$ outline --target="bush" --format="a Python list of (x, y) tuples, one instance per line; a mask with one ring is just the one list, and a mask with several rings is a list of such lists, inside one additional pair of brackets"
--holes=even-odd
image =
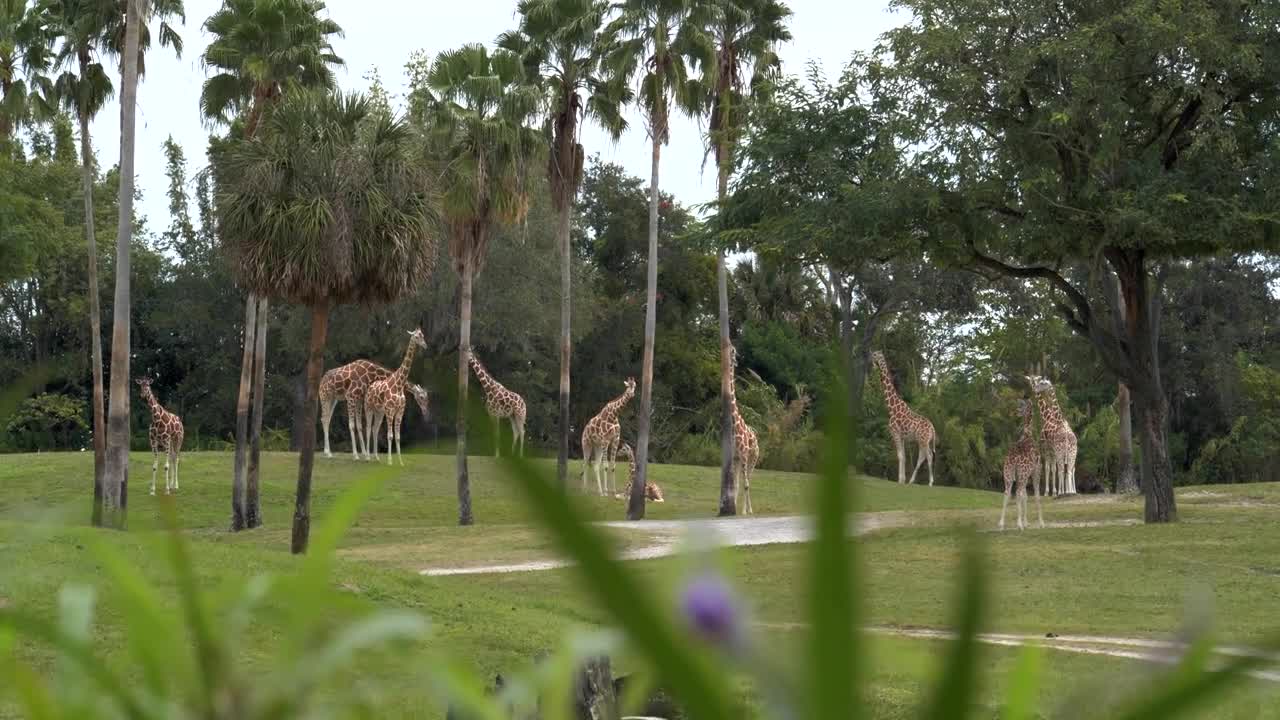
[(7, 445), (18, 451), (78, 450), (86, 446), (91, 440), (86, 416), (88, 407), (83, 399), (69, 395), (53, 393), (43, 393), (37, 396), (24, 400), (6, 425)]
[(1280, 473), (1275, 466), (1276, 450), (1280, 445), (1280, 372), (1252, 362), (1242, 355), (1237, 358), (1241, 395), (1240, 402), (1242, 413), (1234, 422), (1227, 435), (1214, 438), (1205, 443), (1190, 472), (1193, 482), (1202, 484), (1223, 483), (1268, 482), (1280, 479)]

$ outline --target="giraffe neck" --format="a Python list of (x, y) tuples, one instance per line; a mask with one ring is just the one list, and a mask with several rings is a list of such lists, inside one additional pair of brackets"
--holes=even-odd
[(1037, 394), (1037, 400), (1042, 419), (1045, 425), (1056, 424), (1062, 420), (1062, 414), (1056, 398), (1056, 392), (1052, 389)]
[(487, 372), (477, 358), (472, 353), (470, 360), (472, 367), (486, 395), (491, 394), (499, 384)]
[(150, 410), (152, 414), (153, 420), (162, 417), (166, 412), (160, 404), (152, 392), (148, 390), (144, 398), (148, 404)]
[(1034, 438), (1034, 428), (1033, 417), (1028, 408), (1028, 412), (1022, 417), (1022, 427), (1020, 437), (1020, 441), (1026, 441)]
[(883, 394), (887, 405), (892, 405), (894, 401), (900, 399), (897, 391), (893, 384), (889, 369), (886, 362), (878, 362), (877, 365), (879, 371)]
[(388, 378), (388, 384), (397, 390), (402, 393), (406, 384), (409, 371), (413, 361), (416, 350), (416, 345), (411, 342), (408, 347), (401, 364)]
[(627, 389), (623, 394), (606, 404), (602, 412), (603, 417), (611, 421), (616, 421), (618, 415), (622, 408), (631, 398), (633, 394), (633, 390)]

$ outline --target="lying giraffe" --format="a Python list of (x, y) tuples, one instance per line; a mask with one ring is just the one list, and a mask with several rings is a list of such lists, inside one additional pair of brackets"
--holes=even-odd
[(184, 429), (180, 418), (162, 407), (151, 390), (152, 379), (148, 378), (140, 378), (135, 381), (140, 387), (141, 396), (148, 403), (152, 417), (148, 435), (151, 449), (153, 453), (153, 470), (150, 493), (156, 495), (156, 474), (158, 467), (158, 458), (161, 451), (165, 452), (165, 494), (178, 491), (178, 470), (179, 456), (184, 436)]
[[(614, 495), (615, 499), (630, 499), (636, 475), (636, 464), (634, 454), (630, 445), (624, 442), (620, 442), (618, 455), (628, 461), (628, 481), (625, 487), (621, 492)], [(665, 502), (664, 496), (660, 486), (651, 481), (646, 481), (645, 488), (646, 500), (654, 502)]]

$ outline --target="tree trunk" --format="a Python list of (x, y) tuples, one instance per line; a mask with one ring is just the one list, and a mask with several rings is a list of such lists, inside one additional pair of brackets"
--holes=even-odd
[(110, 402), (108, 417), (108, 440), (104, 495), (104, 506), (116, 516), (114, 526), (122, 528), (126, 525), (128, 492), (128, 460), (130, 445), (129, 391), (131, 330), (130, 325), (130, 286), (132, 226), (132, 210), (135, 182), (134, 170), (139, 31), (142, 0), (128, 0), (126, 10), (127, 27), (125, 35), (121, 97), (122, 114), (119, 167), (120, 174), (116, 277), (114, 294)]
[(618, 720), (619, 710), (609, 656), (597, 656), (586, 660), (576, 674), (574, 685), (573, 712), (575, 720)]
[[(96, 241), (93, 194), (93, 157), (87, 112), (82, 109), (78, 113), (81, 137), (82, 175), (82, 186), (88, 259), (88, 268), (92, 388), (93, 441), (94, 455), (94, 483), (91, 521), (94, 526), (101, 526), (103, 521), (103, 483), (106, 453), (106, 432), (100, 299), (97, 262), (98, 256)], [(81, 77), (86, 71), (86, 61), (82, 59), (80, 67)]]
[(644, 518), (652, 397), (652, 387), (656, 318), (656, 296), (658, 251), (658, 234), (659, 170), (661, 147), (660, 135), (654, 122), (652, 145), (648, 248), (649, 254), (648, 260), (646, 294), (646, 307), (640, 402), (637, 420), (636, 475), (628, 503), (627, 520), (639, 520)]
[(250, 391), (252, 382), (253, 357), (257, 314), (257, 295), (251, 291), (246, 300), (245, 321), (242, 354), (242, 361), (236, 418), (236, 440), (233, 467), (232, 519), (231, 531), (239, 531), (246, 528), (245, 515), (246, 487), (245, 479), (246, 459), (246, 439), (248, 431)]
[(323, 353), (327, 335), (328, 315), (328, 302), (324, 301), (312, 307), (311, 336), (306, 370), (307, 376), (306, 430), (300, 439), (299, 465), (292, 532), (291, 553), (296, 554), (306, 553), (309, 538), (310, 516), (310, 495), (316, 436), (316, 417), (318, 405), (318, 390), (323, 364)]
[(261, 518), (259, 498), (260, 456), (261, 435), (263, 415), (265, 374), (265, 358), (268, 329), (269, 298), (259, 298), (255, 326), (254, 365), (254, 381), (250, 438), (250, 450), (245, 492), (245, 526), (250, 529), (261, 526)]
[(1133, 438), (1131, 414), (1131, 401), (1129, 388), (1121, 381), (1118, 385), (1117, 402), (1117, 412), (1119, 420), (1119, 469), (1115, 488), (1117, 493), (1134, 494), (1138, 492), (1138, 484), (1133, 461)]
[(1110, 258), (1117, 275), (1123, 300), (1127, 340), (1123, 349), (1128, 361), (1129, 377), (1124, 378), (1132, 394), (1143, 458), (1141, 469), (1141, 488), (1145, 499), (1144, 518), (1147, 523), (1176, 522), (1177, 513), (1173, 490), (1171, 463), (1168, 457), (1166, 426), (1168, 409), (1161, 382), (1157, 344), (1160, 301), (1150, 290), (1150, 277), (1142, 250), (1112, 253)]
[(458, 406), (456, 424), (457, 441), (456, 450), (457, 482), (457, 494), (459, 510), (459, 524), (464, 527), (474, 524), (468, 472), (466, 441), (468, 410), (468, 398), (472, 296), (473, 273), (471, 259), (471, 247), (464, 251), (460, 284), (460, 320), (458, 386)]
[[(571, 283), (570, 216), (572, 208), (572, 202), (565, 202), (563, 207), (559, 210), (558, 225), (558, 237), (561, 254), (561, 294), (560, 382), (559, 391), (560, 410), (559, 423), (559, 449), (557, 465), (557, 475), (561, 490), (567, 487), (569, 447), (571, 438), (570, 416), (571, 362)], [(573, 178), (566, 178), (566, 183)]]
[[(731, 360), (729, 310), (725, 253), (722, 249), (717, 252), (716, 262), (721, 360), (721, 475), (718, 516), (736, 516), (735, 479), (733, 469), (735, 445), (734, 440), (734, 425), (731, 402), (734, 380)], [(727, 198), (728, 167), (722, 151), (718, 175), (718, 200), (722, 212)]]

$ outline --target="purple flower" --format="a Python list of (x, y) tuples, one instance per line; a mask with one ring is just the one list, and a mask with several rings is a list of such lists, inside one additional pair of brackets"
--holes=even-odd
[(694, 631), (710, 642), (731, 649), (737, 647), (742, 639), (743, 613), (736, 596), (729, 585), (721, 576), (708, 573), (696, 577), (686, 584), (682, 593), (681, 603), (684, 616)]

